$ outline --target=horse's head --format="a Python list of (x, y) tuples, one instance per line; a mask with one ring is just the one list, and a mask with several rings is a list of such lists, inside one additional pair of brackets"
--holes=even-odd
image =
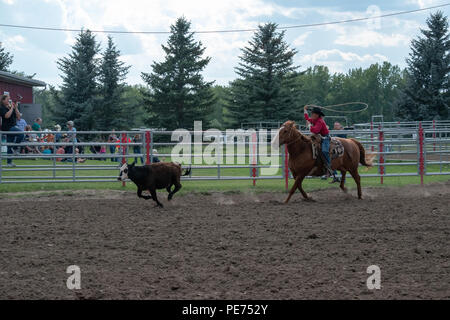
[(280, 128), (276, 136), (272, 141), (272, 146), (275, 146), (278, 142), (280, 146), (284, 144), (289, 143), (295, 138), (296, 138), (299, 132), (296, 127), (295, 122), (296, 121), (287, 120)]

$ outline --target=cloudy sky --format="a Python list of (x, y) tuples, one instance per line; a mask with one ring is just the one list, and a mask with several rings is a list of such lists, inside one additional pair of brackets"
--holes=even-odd
[[(255, 28), (259, 23), (275, 22), (282, 26), (336, 21), (416, 9), (443, 4), (447, 0), (419, 0), (361, 1), (347, 0), (332, 1), (312, 0), (293, 1), (283, 0), (272, 1), (264, 0), (217, 1), (212, 0), (69, 0), (0, 0), (0, 23), (7, 24), (99, 30), (156, 31), (167, 31), (176, 18), (183, 15), (192, 21), (193, 30), (213, 30)], [(285, 39), (299, 51), (294, 60), (303, 69), (309, 66), (320, 64), (328, 66), (332, 72), (344, 72), (353, 67), (365, 67), (373, 63), (387, 60), (404, 68), (411, 38), (417, 36), (430, 11), (426, 11), (376, 20), (288, 30)], [(0, 41), (14, 56), (13, 69), (36, 75), (38, 79), (57, 86), (61, 82), (55, 61), (69, 53), (76, 34), (71, 32), (28, 30), (0, 27)], [(205, 71), (205, 78), (220, 84), (226, 84), (235, 77), (234, 68), (238, 62), (239, 50), (252, 36), (252, 32), (219, 34), (197, 34), (196, 38), (207, 47), (206, 54), (213, 58)], [(123, 60), (131, 66), (127, 81), (133, 84), (142, 83), (140, 72), (149, 72), (152, 61), (164, 58), (161, 46), (167, 39), (167, 35), (115, 34), (114, 39), (123, 55)], [(107, 35), (99, 33), (96, 37), (104, 44)], [(440, 9), (449, 16), (450, 7)]]

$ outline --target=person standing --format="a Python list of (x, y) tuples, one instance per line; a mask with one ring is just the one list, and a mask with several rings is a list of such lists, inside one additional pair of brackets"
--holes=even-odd
[[(0, 115), (2, 119), (2, 131), (21, 132), (21, 129), (17, 125), (17, 119), (20, 119), (20, 113), (18, 108), (18, 104), (13, 102), (8, 95), (3, 95), (0, 102)], [(7, 143), (21, 143), (23, 139), (23, 134), (7, 134)], [(17, 151), (17, 149), (13, 149), (13, 146), (7, 146), (7, 154), (10, 155)], [(7, 161), (7, 166), (12, 167), (16, 166), (12, 163), (12, 159), (8, 158)]]
[[(72, 121), (68, 121), (67, 124), (67, 131), (74, 132), (68, 134), (68, 142), (74, 142), (76, 145), (77, 141), (76, 134), (75, 135), (76, 129), (74, 126), (74, 122)], [(68, 146), (67, 145), (66, 154), (70, 154), (74, 152), (73, 147), (72, 145)]]
[[(133, 138), (133, 143), (138, 143), (141, 145), (137, 145), (133, 146), (133, 152), (136, 154), (141, 154), (142, 149), (141, 148), (142, 141), (141, 136), (141, 134), (136, 134)], [(140, 156), (139, 158), (141, 162), (141, 164), (144, 164), (144, 160), (143, 156)], [(138, 162), (138, 158), (136, 157), (135, 156), (135, 160), (136, 164)]]
[[(117, 140), (117, 135), (115, 134), (115, 130), (113, 129), (111, 134), (109, 135), (108, 139), (108, 143), (116, 143), (118, 139)], [(116, 146), (114, 145), (109, 145), (109, 149), (111, 154), (115, 154), (116, 148)], [(117, 159), (113, 157), (111, 160), (112, 162), (116, 162), (117, 160)]]
[(55, 135), (55, 142), (60, 142), (62, 138), (62, 134), (60, 133), (61, 129), (61, 126), (58, 124), (57, 123), (54, 127), (55, 131), (57, 131), (57, 133)]

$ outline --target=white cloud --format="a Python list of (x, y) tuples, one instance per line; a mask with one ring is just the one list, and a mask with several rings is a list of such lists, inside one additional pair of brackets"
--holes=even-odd
[(333, 49), (329, 50), (319, 50), (313, 53), (302, 56), (299, 60), (300, 64), (308, 66), (315, 65), (324, 65), (329, 67), (332, 72), (342, 72), (346, 71), (344, 66), (355, 64), (359, 65), (364, 63), (373, 63), (385, 61), (387, 60), (387, 57), (377, 53), (372, 55), (370, 54), (359, 55), (353, 52), (345, 52), (338, 49)]
[[(125, 2), (121, 0), (44, 0), (53, 10), (56, 3), (60, 10), (53, 11), (57, 18), (49, 14), (49, 21), (60, 22), (59, 27), (78, 29), (82, 28), (94, 30), (167, 31), (176, 18), (183, 15), (192, 22), (192, 30), (249, 29), (268, 21), (284, 21), (280, 25), (321, 22), (361, 18), (369, 15), (364, 9), (360, 11), (341, 11), (349, 6), (334, 4), (324, 7), (307, 7), (285, 1), (285, 6), (276, 4), (277, 1), (263, 0), (228, 1), (194, 0), (187, 1), (177, 0), (129, 0)], [(311, 63), (325, 64), (335, 71), (347, 71), (348, 68), (385, 60), (387, 55), (391, 61), (401, 61), (405, 55), (411, 37), (418, 33), (419, 27), (423, 25), (424, 19), (411, 15), (399, 17), (392, 17), (381, 20), (381, 29), (373, 28), (364, 22), (350, 23), (314, 28), (290, 30), (286, 31), (286, 38), (293, 47), (303, 47), (295, 59), (303, 65)], [(236, 77), (234, 68), (238, 63), (241, 48), (247, 45), (252, 35), (252, 31), (242, 33), (196, 34), (195, 38), (203, 43), (206, 48), (205, 55), (213, 58), (205, 71), (205, 78), (223, 84)], [(160, 45), (166, 42), (168, 35), (130, 34), (126, 35), (113, 35), (118, 43), (119, 48), (123, 54), (122, 58), (127, 64), (132, 66), (127, 80), (131, 83), (142, 83), (139, 72), (150, 72), (150, 66), (153, 61), (161, 61), (165, 55)], [(68, 52), (76, 36), (76, 32), (66, 32), (65, 42), (67, 46), (55, 48), (43, 48), (39, 43), (35, 43), (34, 47), (53, 52), (57, 51), (59, 58)], [(20, 39), (11, 39), (9, 43), (20, 48), (27, 48), (35, 40), (29, 37), (25, 46)], [(410, 4), (429, 5), (431, 0), (404, 0)], [(23, 16), (27, 24), (42, 24), (31, 17)], [(105, 45), (107, 34), (99, 33), (96, 37)], [(19, 24), (26, 24), (13, 17), (12, 22)], [(9, 3), (21, 3), (13, 0), (0, 0)], [(304, 50), (311, 50), (308, 55), (303, 55)], [(49, 22), (48, 26), (56, 26)]]
[(306, 32), (301, 35), (294, 40), (293, 43), (294, 46), (302, 46), (305, 42), (305, 41), (312, 32), (308, 31), (310, 32)]
[(353, 28), (349, 28), (343, 33), (338, 36), (334, 42), (335, 44), (342, 45), (364, 47), (366, 48), (370, 46), (384, 46), (391, 47), (408, 45), (410, 41), (410, 37), (404, 34), (399, 33), (385, 34), (372, 30)]
[(25, 39), (23, 36), (19, 35), (15, 35), (13, 36), (5, 37), (3, 41), (4, 46), (10, 51), (16, 50), (17, 51), (22, 51), (24, 50), (23, 46), (25, 43)]
[[(58, 0), (48, 0), (55, 2), (62, 8), (62, 27), (69, 28), (81, 28), (97, 30), (117, 29), (131, 31), (169, 31), (170, 25), (174, 23), (177, 17), (184, 16), (192, 22), (192, 30), (213, 30), (254, 28), (259, 24), (258, 17), (263, 16), (269, 18), (275, 14), (287, 16), (301, 15), (302, 9), (290, 9), (260, 0), (248, 0), (237, 3), (233, 1), (221, 1), (199, 0), (184, 1), (170, 0), (130, 0), (126, 3), (120, 0), (93, 0), (89, 1), (77, 0), (70, 1)], [(206, 47), (205, 55), (212, 57), (212, 61), (207, 68), (206, 77), (210, 80), (220, 78), (226, 79), (235, 74), (232, 66), (237, 65), (237, 58), (240, 53), (239, 49), (243, 47), (253, 34), (249, 32), (243, 33), (209, 34), (196, 34), (196, 39), (201, 41)], [(136, 73), (141, 71), (148, 72), (151, 63), (162, 59), (164, 54), (161, 48), (161, 44), (166, 42), (167, 35), (134, 34), (130, 35), (139, 41), (141, 48), (133, 48), (138, 50), (139, 54), (129, 54), (126, 48), (120, 48), (125, 56), (124, 60), (133, 66), (130, 75), (134, 72), (133, 80), (137, 79)], [(76, 34), (71, 32), (67, 32), (65, 42), (68, 46), (73, 44)], [(98, 34), (98, 40), (105, 42), (106, 34)]]
[(2, 0), (3, 2), (9, 5), (13, 5), (15, 1), (16, 0)]
[(433, 0), (408, 0), (407, 2), (409, 3), (418, 5), (421, 8), (423, 8), (431, 6), (436, 5), (437, 1)]

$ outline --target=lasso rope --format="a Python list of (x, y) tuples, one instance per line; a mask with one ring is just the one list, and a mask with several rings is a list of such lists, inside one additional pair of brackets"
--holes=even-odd
[[(363, 102), (349, 102), (347, 103), (337, 104), (324, 106), (320, 106), (311, 104), (305, 105), (308, 107), (316, 107), (333, 112), (348, 113), (355, 113), (362, 112), (368, 109), (368, 104)], [(344, 110), (334, 110), (330, 108), (333, 107), (338, 107), (350, 105), (354, 105), (355, 104), (365, 105), (363, 106), (365, 107), (359, 110), (346, 111)]]

